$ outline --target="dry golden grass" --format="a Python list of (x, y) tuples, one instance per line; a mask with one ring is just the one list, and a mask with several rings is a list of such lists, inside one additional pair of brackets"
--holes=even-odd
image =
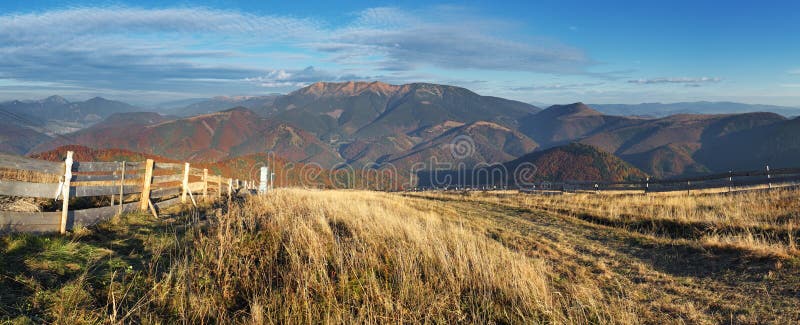
[[(173, 219), (156, 220), (142, 215), (123, 216), (106, 223), (45, 243), (41, 237), (21, 235), (0, 240), (0, 262), (10, 268), (1, 272), (0, 310), (13, 312), (5, 320), (64, 323), (442, 323), (544, 323), (567, 324), (604, 323), (742, 323), (785, 322), (798, 319), (798, 298), (790, 293), (800, 280), (793, 235), (797, 208), (797, 190), (708, 196), (609, 196), (589, 194), (546, 196), (512, 193), (422, 193), (400, 194), (359, 191), (324, 191), (280, 189), (264, 197), (250, 196), (228, 207), (179, 214)], [(742, 234), (771, 234), (783, 231), (792, 239), (782, 242), (779, 237), (760, 242)], [(727, 231), (708, 231), (699, 225), (718, 227)]]
[[(430, 210), (414, 208), (413, 200), (384, 192), (280, 190), (266, 197), (252, 197), (209, 220), (154, 231), (153, 225), (141, 226), (139, 219), (115, 219), (75, 238), (72, 243), (103, 238), (122, 243), (121, 251), (136, 251), (141, 268), (99, 267), (118, 254), (102, 249), (92, 249), (85, 264), (76, 268), (104, 270), (102, 275), (80, 273), (53, 292), (46, 302), (38, 302), (46, 320), (57, 322), (131, 322), (302, 323), (637, 323), (632, 307), (622, 297), (607, 294), (589, 280), (579, 283), (566, 281), (543, 260), (517, 252), (493, 240), (473, 227), (461, 224)], [(127, 244), (141, 242), (141, 248), (130, 248)], [(108, 246), (103, 241), (92, 245)]]
[[(206, 283), (192, 282), (187, 289), (189, 301), (170, 301), (164, 303), (188, 307), (187, 316), (195, 321), (212, 319), (225, 322), (266, 321), (289, 323), (459, 322), (544, 323), (630, 322), (635, 318), (623, 308), (610, 308), (610, 301), (597, 290), (585, 287), (554, 286), (549, 268), (542, 260), (530, 258), (510, 250), (482, 234), (443, 219), (440, 215), (412, 208), (405, 199), (392, 195), (369, 192), (354, 192), (283, 190), (264, 198), (255, 198), (224, 215), (208, 234), (194, 240), (195, 260), (175, 266), (176, 283), (180, 283), (187, 279), (214, 279)], [(231, 310), (244, 307), (241, 315)]]
[[(697, 241), (710, 246), (727, 246), (748, 250), (760, 254), (784, 257), (797, 255), (797, 239), (800, 220), (800, 189), (794, 188), (695, 195), (672, 193), (668, 195), (658, 194), (607, 194), (581, 193), (558, 195), (548, 195), (507, 193), (488, 193), (473, 192), (461, 198), (561, 213), (597, 223), (619, 227), (656, 236)], [(422, 196), (453, 196), (446, 193), (427, 193)]]
[[(458, 212), (464, 223), (482, 230), (507, 247), (550, 261), (554, 271), (579, 287), (598, 285), (611, 294), (616, 292), (630, 302), (639, 321), (650, 323), (797, 323), (800, 314), (795, 307), (800, 304), (796, 289), (800, 283), (800, 256), (796, 248), (799, 189), (784, 189), (775, 191), (695, 196), (658, 195), (654, 196), (635, 195), (571, 194), (561, 196), (486, 192), (444, 192), (406, 193), (405, 197), (420, 198), (445, 216), (450, 209)], [(617, 290), (621, 284), (626, 290)]]

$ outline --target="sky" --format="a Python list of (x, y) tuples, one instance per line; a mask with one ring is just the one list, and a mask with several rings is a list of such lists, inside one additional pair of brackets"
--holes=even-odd
[(345, 3), (297, 1), (49, 1), (0, 1), (0, 100), (44, 98), (56, 94), (76, 101), (98, 96), (144, 105), (194, 98), (286, 93), (317, 81), (381, 81), (394, 84), (425, 82), (462, 86), (483, 95), (498, 96), (538, 104), (674, 102), (691, 101), (730, 101), (800, 107), (800, 1), (566, 1), (470, 1), (448, 2), (416, 1), (349, 1)]

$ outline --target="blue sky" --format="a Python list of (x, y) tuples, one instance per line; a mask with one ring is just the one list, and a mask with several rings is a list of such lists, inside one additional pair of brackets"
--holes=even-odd
[(179, 1), (169, 4), (162, 1), (16, 1), (0, 3), (0, 100), (38, 98), (57, 93), (73, 100), (102, 96), (147, 105), (170, 100), (228, 95), (253, 95), (288, 92), (316, 81), (377, 80), (391, 83), (426, 82), (451, 84), (466, 87), (479, 93), (538, 103), (625, 103), (712, 100), (800, 106), (800, 1), (610, 1), (591, 3), (584, 1), (469, 1), (453, 3), (433, 3), (429, 1), (350, 1), (346, 3), (291, 1)]

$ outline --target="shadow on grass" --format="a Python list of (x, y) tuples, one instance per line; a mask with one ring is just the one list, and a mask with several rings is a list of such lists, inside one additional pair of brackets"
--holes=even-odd
[(171, 259), (162, 256), (180, 253), (177, 246), (184, 238), (188, 225), (202, 220), (213, 211), (217, 211), (225, 204), (217, 203), (197, 208), (164, 211), (162, 218), (156, 219), (150, 215), (138, 213), (124, 214), (86, 229), (79, 229), (67, 235), (51, 234), (9, 234), (0, 236), (0, 323), (14, 321), (53, 322), (53, 305), (69, 290), (85, 290), (89, 300), (82, 302), (88, 310), (103, 310), (109, 308), (108, 300), (111, 283), (129, 282), (138, 275), (159, 275), (170, 268)]

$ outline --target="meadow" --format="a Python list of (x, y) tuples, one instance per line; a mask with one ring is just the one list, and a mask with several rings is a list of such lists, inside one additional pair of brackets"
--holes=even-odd
[(424, 192), (386, 193), (369, 191), (280, 189), (266, 196), (247, 196), (230, 203), (175, 210), (159, 220), (147, 215), (126, 214), (90, 228), (79, 229), (68, 235), (11, 234), (0, 238), (0, 321), (12, 323), (177, 323), (555, 323), (559, 324), (612, 323), (791, 323), (800, 319), (800, 254), (796, 249), (800, 191), (792, 189), (725, 194), (687, 195), (522, 194), (514, 192)]

